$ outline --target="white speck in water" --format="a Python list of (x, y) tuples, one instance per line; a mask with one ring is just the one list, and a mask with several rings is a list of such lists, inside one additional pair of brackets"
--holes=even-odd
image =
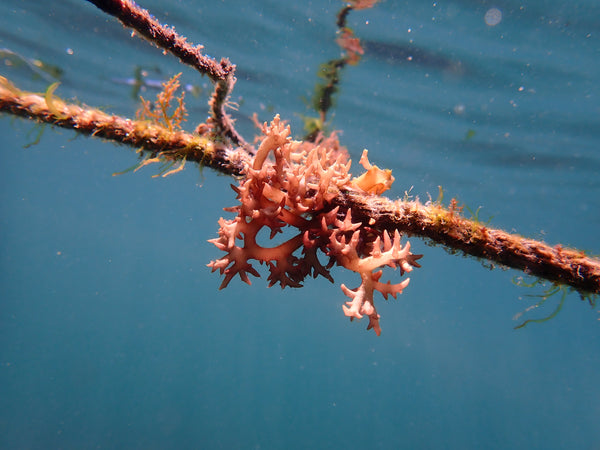
[(493, 26), (497, 25), (501, 22), (502, 18), (502, 12), (497, 8), (490, 8), (485, 14), (484, 19), (485, 23), (489, 26)]
[(65, 50), (68, 55), (73, 55), (74, 53), (73, 49), (69, 48), (68, 48)]
[(466, 109), (465, 105), (461, 103), (454, 106), (453, 110), (455, 114), (460, 115), (464, 114)]

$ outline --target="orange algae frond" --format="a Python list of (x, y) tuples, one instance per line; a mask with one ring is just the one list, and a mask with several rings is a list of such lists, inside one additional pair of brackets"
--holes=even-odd
[[(350, 299), (343, 308), (344, 314), (352, 319), (360, 319), (364, 315), (369, 316), (369, 324), (367, 329), (373, 328), (376, 334), (380, 335), (379, 315), (375, 307), (373, 296), (375, 291), (379, 291), (386, 300), (389, 294), (396, 298), (410, 282), (409, 277), (397, 284), (383, 283), (379, 281), (383, 273), (379, 268), (387, 266), (394, 268), (399, 267), (401, 274), (412, 271), (413, 267), (421, 267), (416, 261), (422, 256), (410, 253), (410, 242), (403, 247), (400, 243), (400, 233), (396, 230), (392, 241), (387, 231), (383, 231), (383, 240), (378, 235), (373, 242), (368, 256), (361, 256), (359, 249), (359, 242), (361, 238), (360, 228), (353, 232), (349, 240), (341, 227), (331, 233), (330, 240), (330, 250), (337, 255), (337, 263), (345, 268), (361, 274), (361, 285), (355, 289), (348, 289), (344, 284), (340, 285), (344, 293)], [(351, 222), (351, 213), (349, 209), (346, 220)]]
[[(185, 92), (183, 90), (178, 98), (175, 96), (180, 86), (179, 79), (182, 73), (178, 73), (166, 82), (162, 83), (163, 89), (157, 94), (156, 101), (153, 103), (140, 97), (142, 104), (137, 113), (138, 120), (149, 120), (153, 122), (164, 126), (172, 131), (181, 129), (181, 123), (187, 120), (187, 112), (184, 101)], [(173, 100), (177, 100), (177, 106), (173, 108), (171, 104)]]
[(372, 7), (380, 0), (351, 0), (348, 2), (351, 7), (356, 10), (367, 9)]
[[(392, 237), (386, 232), (381, 233), (360, 222), (354, 223), (350, 210), (342, 211), (332, 205), (340, 190), (350, 187), (349, 161), (346, 152), (339, 144), (335, 135), (318, 139), (315, 143), (293, 141), (290, 136), (290, 129), (276, 116), (272, 122), (261, 127), (264, 134), (254, 161), (246, 166), (246, 177), (235, 189), (240, 204), (225, 210), (238, 214), (233, 220), (219, 219), (219, 236), (209, 241), (226, 254), (207, 265), (224, 276), (221, 288), (225, 288), (237, 273), (244, 282), (250, 284), (249, 274), (258, 277), (258, 272), (251, 261), (255, 260), (267, 266), (269, 287), (278, 283), (283, 287), (300, 287), (307, 276), (322, 276), (333, 282), (330, 270), (336, 264), (361, 275), (361, 285), (352, 291), (342, 284), (342, 291), (351, 299), (343, 309), (346, 316), (358, 319), (366, 315), (370, 318), (368, 328), (380, 334), (379, 318), (373, 300), (374, 292), (378, 291), (387, 299), (388, 294), (396, 297), (408, 284), (408, 279), (396, 284), (380, 282), (383, 267), (400, 268), (400, 275), (420, 266), (416, 261), (422, 256), (412, 254), (408, 243), (402, 247), (398, 231)], [(258, 236), (262, 229), (268, 230), (269, 240), (285, 230), (290, 237), (282, 243), (269, 247), (258, 241)], [(375, 185), (389, 186), (394, 179), (389, 175), (369, 186), (376, 190)], [(383, 171), (369, 164), (365, 154), (361, 162), (373, 175)]]
[(394, 181), (391, 170), (387, 169), (382, 170), (377, 166), (371, 165), (368, 159), (368, 152), (365, 148), (359, 162), (368, 171), (358, 177), (353, 178), (351, 182), (352, 186), (369, 194), (379, 195), (390, 189)]
[(290, 131), (290, 127), (283, 122), (280, 121), (279, 115), (276, 115), (273, 121), (268, 127), (266, 123), (262, 124), (261, 130), (265, 136), (260, 145), (255, 156), (253, 166), (254, 170), (261, 168), (269, 153), (270, 152), (282, 147), (283, 145), (291, 142)]
[[(265, 134), (252, 166), (247, 168), (247, 176), (238, 187), (233, 188), (237, 192), (240, 205), (226, 210), (239, 214), (234, 220), (220, 220), (219, 238), (211, 240), (219, 249), (227, 252), (226, 256), (208, 265), (214, 270), (218, 269), (225, 277), (221, 287), (225, 287), (238, 272), (242, 280), (250, 283), (246, 273), (258, 274), (247, 261), (253, 259), (268, 265), (270, 273), (269, 279), (270, 285), (279, 283), (283, 286), (300, 287), (303, 279), (308, 275), (330, 277), (327, 269), (319, 262), (315, 252), (320, 248), (325, 249), (326, 239), (317, 239), (323, 225), (322, 219), (326, 220), (326, 227), (335, 220), (334, 216), (323, 216), (313, 213), (325, 209), (327, 203), (335, 197), (340, 187), (349, 181), (348, 166), (342, 153), (332, 162), (331, 150), (315, 144), (302, 146), (288, 138), (289, 128), (280, 123), (279, 116), (269, 125), (262, 126)], [(276, 247), (264, 247), (257, 243), (257, 235), (262, 228), (268, 228), (271, 239), (288, 226), (298, 229), (296, 235)], [(311, 249), (304, 245), (305, 239), (311, 241)], [(299, 256), (293, 254), (302, 247), (305, 247)], [(275, 161), (268, 160), (267, 156), (272, 153)], [(238, 246), (236, 241), (241, 239), (244, 246)]]
[(346, 62), (351, 65), (355, 65), (359, 62), (361, 57), (364, 53), (364, 50), (361, 45), (359, 39), (355, 37), (354, 32), (349, 28), (345, 27), (340, 30), (341, 32), (340, 36), (336, 39), (336, 43), (346, 52)]

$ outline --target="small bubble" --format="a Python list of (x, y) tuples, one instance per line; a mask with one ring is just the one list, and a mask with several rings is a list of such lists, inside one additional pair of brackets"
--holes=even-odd
[(502, 12), (497, 8), (490, 8), (485, 14), (484, 19), (485, 23), (489, 26), (493, 26), (497, 25), (501, 22), (502, 18)]
[(455, 114), (460, 115), (464, 114), (466, 110), (466, 108), (464, 104), (458, 104), (454, 106), (453, 110)]
[(72, 48), (68, 48), (67, 47), (66, 52), (69, 55), (73, 55), (74, 53), (74, 52)]

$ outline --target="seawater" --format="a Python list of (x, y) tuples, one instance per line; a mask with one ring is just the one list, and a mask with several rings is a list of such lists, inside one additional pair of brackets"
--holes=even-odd
[[(337, 284), (359, 285), (355, 276), (337, 271), (335, 285), (318, 278), (295, 290), (266, 289), (265, 276), (248, 286), (235, 279), (225, 291), (205, 264), (220, 255), (206, 240), (216, 236), (218, 218), (235, 202), (230, 179), (191, 167), (168, 179), (153, 179), (153, 167), (117, 177), (111, 175), (136, 163), (132, 149), (47, 128), (36, 145), (37, 128), (31, 123), (2, 115), (0, 299), (0, 448), (29, 448), (383, 448), (597, 448), (600, 443), (597, 419), (600, 413), (598, 313), (572, 293), (555, 319), (516, 330), (513, 317), (538, 301), (543, 289), (525, 289), (510, 282), (519, 272), (487, 269), (478, 261), (451, 255), (411, 237), (414, 252), (425, 254), (408, 287), (398, 300), (378, 301), (383, 336), (365, 331), (365, 320), (350, 323), (340, 310), (345, 298)], [(467, 2), (386, 1), (371, 10), (353, 12), (348, 20), (367, 50), (359, 66), (346, 68), (331, 123), (355, 160), (366, 147), (373, 163), (393, 170), (396, 181), (390, 196), (438, 197), (438, 186), (490, 223), (516, 233), (599, 253), (600, 96), (600, 8), (594, 1)], [(281, 113), (299, 137), (319, 64), (338, 56), (334, 22), (342, 2), (208, 1), (153, 1), (140, 3), (215, 57), (229, 57), (237, 66), (238, 81), (232, 98), (238, 127), (249, 140), (256, 132), (249, 117), (256, 112), (262, 121)], [(142, 67), (152, 79), (163, 80), (181, 71), (183, 82), (197, 88), (186, 95), (191, 127), (205, 119), (209, 82), (131, 33), (84, 0), (55, 2), (6, 0), (0, 6), (0, 47), (62, 70), (58, 95), (131, 117), (139, 106), (131, 87), (120, 82)], [(4, 60), (0, 72), (23, 88), (43, 92), (50, 83), (26, 65)], [(522, 319), (549, 315), (559, 299), (552, 298)], [(140, 94), (150, 99), (157, 93), (150, 88)]]

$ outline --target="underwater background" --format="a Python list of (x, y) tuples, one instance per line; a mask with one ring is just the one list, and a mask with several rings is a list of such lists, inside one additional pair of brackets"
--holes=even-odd
[[(47, 127), (40, 126), (2, 114), (0, 181), (0, 449), (76, 449), (99, 448), (156, 449), (393, 448), (600, 449), (600, 314), (574, 292), (568, 295), (561, 312), (553, 319), (514, 330), (524, 319), (548, 317), (560, 302), (560, 294), (514, 321), (514, 317), (537, 303), (547, 286), (519, 287), (512, 280), (522, 274), (449, 253), (411, 236), (413, 253), (423, 253), (422, 268), (412, 272), (410, 285), (397, 300), (376, 299), (383, 329), (381, 337), (366, 331), (367, 319), (350, 323), (340, 307), (346, 300), (338, 284), (359, 285), (356, 274), (333, 271), (337, 283), (308, 279), (302, 289), (267, 288), (265, 275), (248, 286), (237, 279), (219, 292), (220, 278), (205, 266), (221, 253), (206, 240), (216, 236), (219, 216), (232, 217), (221, 208), (234, 205), (233, 179), (188, 165), (183, 173), (155, 179), (156, 167), (112, 177), (137, 162), (133, 149)], [(345, 68), (332, 122), (356, 162), (365, 147), (373, 164), (392, 169), (396, 180), (389, 197), (402, 197), (406, 191), (426, 202), (442, 185), (446, 204), (453, 196), (493, 227), (600, 254), (600, 7), (596, 1), (385, 1), (369, 10), (352, 12), (347, 19), (367, 51), (359, 65)], [(3, 0), (0, 5), (0, 73), (23, 89), (44, 92), (53, 81), (61, 80), (56, 95), (131, 117), (140, 104), (130, 80), (143, 69), (147, 85), (138, 93), (151, 100), (157, 92), (151, 85), (181, 71), (188, 88), (189, 130), (206, 118), (209, 81), (123, 28), (118, 22), (83, 0)], [(257, 132), (249, 118), (255, 111), (262, 122), (279, 112), (299, 137), (319, 65), (337, 56), (335, 14), (344, 3), (338, 1), (144, 0), (139, 3), (213, 56), (228, 57), (236, 64), (238, 81), (232, 98), (239, 131), (250, 140)]]

